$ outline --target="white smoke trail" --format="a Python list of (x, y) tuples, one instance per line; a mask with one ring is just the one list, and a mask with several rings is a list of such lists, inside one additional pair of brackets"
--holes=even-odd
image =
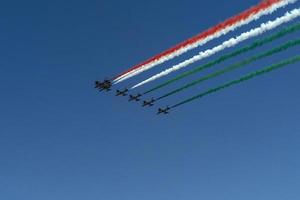
[(188, 51), (203, 45), (212, 40), (218, 38), (223, 35), (225, 35), (231, 31), (233, 31), (238, 28), (244, 25), (246, 25), (253, 21), (257, 20), (263, 16), (266, 15), (271, 14), (280, 8), (287, 6), (289, 4), (294, 3), (298, 0), (283, 0), (279, 2), (274, 4), (268, 8), (260, 11), (258, 13), (251, 15), (247, 18), (240, 21), (219, 31), (200, 40), (192, 44), (187, 45), (181, 48), (174, 52), (155, 60), (154, 61), (144, 65), (139, 68), (129, 72), (121, 76), (114, 80), (115, 84), (116, 84), (134, 76), (139, 74), (156, 66), (174, 58), (183, 54), (187, 52)]
[(150, 82), (167, 75), (170, 73), (174, 72), (191, 64), (202, 59), (206, 58), (219, 52), (227, 48), (233, 47), (239, 43), (251, 38), (262, 34), (277, 27), (294, 19), (300, 16), (300, 8), (299, 8), (286, 13), (285, 15), (276, 19), (276, 20), (261, 24), (260, 27), (251, 30), (243, 33), (237, 37), (229, 39), (220, 45), (208, 50), (201, 52), (197, 55), (168, 69), (163, 71), (136, 85), (131, 88), (132, 89), (133, 89)]

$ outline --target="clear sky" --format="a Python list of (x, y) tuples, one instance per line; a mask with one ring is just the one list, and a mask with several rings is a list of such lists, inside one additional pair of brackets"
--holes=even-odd
[[(0, 7), (0, 54), (0, 191), (0, 199), (7, 200), (174, 200), (294, 200), (300, 198), (299, 184), (300, 180), (300, 123), (299, 63), (204, 98), (176, 109), (168, 116), (155, 116), (155, 109), (145, 109), (122, 98), (115, 98), (113, 94), (99, 93), (93, 89), (93, 80), (109, 78), (137, 63), (255, 4), (259, 0), (212, 0), (208, 1), (190, 0), (181, 1), (165, 0), (140, 1), (136, 0), (121, 1), (113, 0), (74, 0), (70, 1), (52, 0), (39, 1), (35, 0), (11, 0), (2, 2)], [(256, 62), (244, 68), (210, 81), (162, 101), (159, 105), (169, 105), (249, 72), (286, 59), (299, 53), (300, 48), (296, 47), (272, 57)], [(283, 14), (289, 8), (300, 7), (298, 3), (240, 29), (207, 45), (211, 47), (226, 39)], [(299, 37), (298, 31), (255, 51), (231, 60), (216, 68), (242, 59)], [(122, 84), (117, 87), (122, 89), (170, 66), (170, 62)], [(201, 76), (197, 74), (152, 94), (155, 98), (175, 87)], [(137, 90), (141, 92), (163, 81), (159, 80)], [(224, 52), (189, 67), (193, 68), (223, 54)], [(201, 48), (182, 57), (178, 61), (195, 54)], [(237, 48), (248, 44), (252, 41), (241, 43)]]

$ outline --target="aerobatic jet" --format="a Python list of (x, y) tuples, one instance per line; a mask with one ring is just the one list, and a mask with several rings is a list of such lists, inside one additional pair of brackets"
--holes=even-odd
[(135, 95), (137, 96), (131, 95), (129, 97), (129, 101), (140, 101), (140, 97), (143, 95), (140, 94)]
[(162, 114), (169, 114), (170, 107), (168, 105), (165, 109), (161, 108), (158, 109), (158, 111), (157, 115)]
[(95, 81), (95, 88), (97, 89), (101, 89), (104, 83), (99, 81)]
[(147, 101), (143, 101), (143, 105), (142, 106), (144, 107), (149, 106), (149, 107), (153, 106), (155, 101), (156, 101), (153, 97), (151, 100)]
[(95, 82), (95, 88), (101, 90), (99, 91), (107, 90), (105, 91), (110, 91), (112, 86), (112, 85), (111, 81), (107, 80), (102, 81), (104, 82), (96, 81)]
[(127, 92), (129, 91), (127, 88), (122, 91), (118, 90), (116, 91), (116, 95), (114, 96), (127, 96)]

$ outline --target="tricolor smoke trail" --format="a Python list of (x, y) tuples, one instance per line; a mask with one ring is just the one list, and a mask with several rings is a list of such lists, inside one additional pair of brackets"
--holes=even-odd
[(232, 86), (238, 84), (256, 77), (284, 67), (288, 66), (288, 65), (296, 63), (300, 61), (300, 55), (298, 55), (292, 58), (281, 62), (270, 66), (261, 70), (259, 70), (244, 76), (239, 79), (235, 80), (232, 81), (220, 86), (211, 89), (207, 91), (197, 95), (191, 98), (185, 100), (172, 106), (171, 108), (175, 108), (203, 97), (208, 95), (219, 91)]
[(300, 45), (300, 39), (296, 40), (290, 41), (278, 47), (271, 49), (271, 50), (261, 54), (244, 60), (234, 64), (221, 70), (215, 72), (203, 77), (183, 86), (168, 93), (156, 99), (157, 100), (159, 100), (175, 94), (185, 90), (191, 87), (201, 83), (205, 81), (216, 77), (247, 65), (255, 61), (271, 56), (275, 54), (283, 51), (295, 46)]
[(157, 90), (177, 81), (182, 79), (186, 77), (200, 72), (203, 70), (210, 68), (227, 60), (231, 58), (235, 57), (239, 55), (255, 49), (256, 48), (260, 47), (268, 43), (275, 41), (275, 40), (285, 36), (296, 31), (300, 30), (300, 23), (291, 26), (280, 31), (273, 35), (260, 40), (255, 41), (255, 42), (250, 45), (237, 50), (233, 52), (220, 57), (217, 59), (213, 61), (208, 63), (189, 71), (179, 75), (178, 76), (167, 81), (159, 85), (154, 87), (143, 93), (143, 94), (147, 94)]
[[(122, 73), (114, 78), (115, 83), (118, 83), (138, 74), (151, 68), (174, 58), (190, 50), (198, 47), (208, 42), (240, 27), (260, 18), (261, 17), (272, 13), (278, 9), (283, 7), (289, 4), (298, 1), (296, 0), (265, 0), (259, 4), (233, 17), (228, 19), (222, 23), (219, 24), (203, 32), (198, 35), (187, 40), (171, 48), (166, 51), (155, 56), (141, 63)], [(134, 75), (130, 76), (128, 75), (134, 74)]]
[[(197, 55), (187, 60), (159, 73), (140, 83), (136, 85), (131, 88), (132, 89), (136, 88), (150, 82), (165, 76), (169, 74), (185, 67), (193, 63), (213, 55), (223, 50), (228, 48), (233, 47), (242, 42), (253, 37), (260, 35), (281, 25), (290, 21), (300, 16), (300, 8), (298, 8), (286, 13), (284, 16), (278, 18), (273, 21), (269, 21), (269, 22), (261, 24), (260, 27), (258, 27), (247, 32), (245, 32), (238, 36), (234, 38), (232, 38), (226, 41), (220, 45), (208, 50), (201, 52)], [(132, 76), (136, 73), (134, 73), (128, 76)]]

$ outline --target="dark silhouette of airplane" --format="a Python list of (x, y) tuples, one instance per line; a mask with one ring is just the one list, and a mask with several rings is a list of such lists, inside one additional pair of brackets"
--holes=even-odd
[(95, 87), (93, 88), (100, 89), (101, 89), (104, 83), (99, 81), (95, 81)]
[(98, 91), (104, 91), (102, 90), (110, 91), (112, 86), (112, 84), (110, 80), (104, 80), (103, 82), (99, 81), (95, 81), (95, 88), (98, 89), (100, 90)]
[(140, 94), (135, 95), (137, 96), (131, 95), (129, 97), (129, 101), (140, 101), (140, 97), (143, 95)]
[(114, 96), (127, 96), (127, 92), (129, 91), (127, 88), (122, 91), (118, 90), (116, 90), (116, 95)]
[(104, 80), (103, 82), (99, 81), (95, 81), (95, 88), (99, 89), (103, 89), (102, 88), (104, 85), (109, 83), (109, 80)]
[(142, 106), (144, 107), (149, 106), (149, 107), (153, 106), (155, 101), (156, 101), (153, 97), (151, 100), (147, 101), (143, 101), (143, 105)]
[(161, 108), (158, 109), (157, 115), (162, 114), (169, 114), (170, 107), (168, 105), (165, 109)]

